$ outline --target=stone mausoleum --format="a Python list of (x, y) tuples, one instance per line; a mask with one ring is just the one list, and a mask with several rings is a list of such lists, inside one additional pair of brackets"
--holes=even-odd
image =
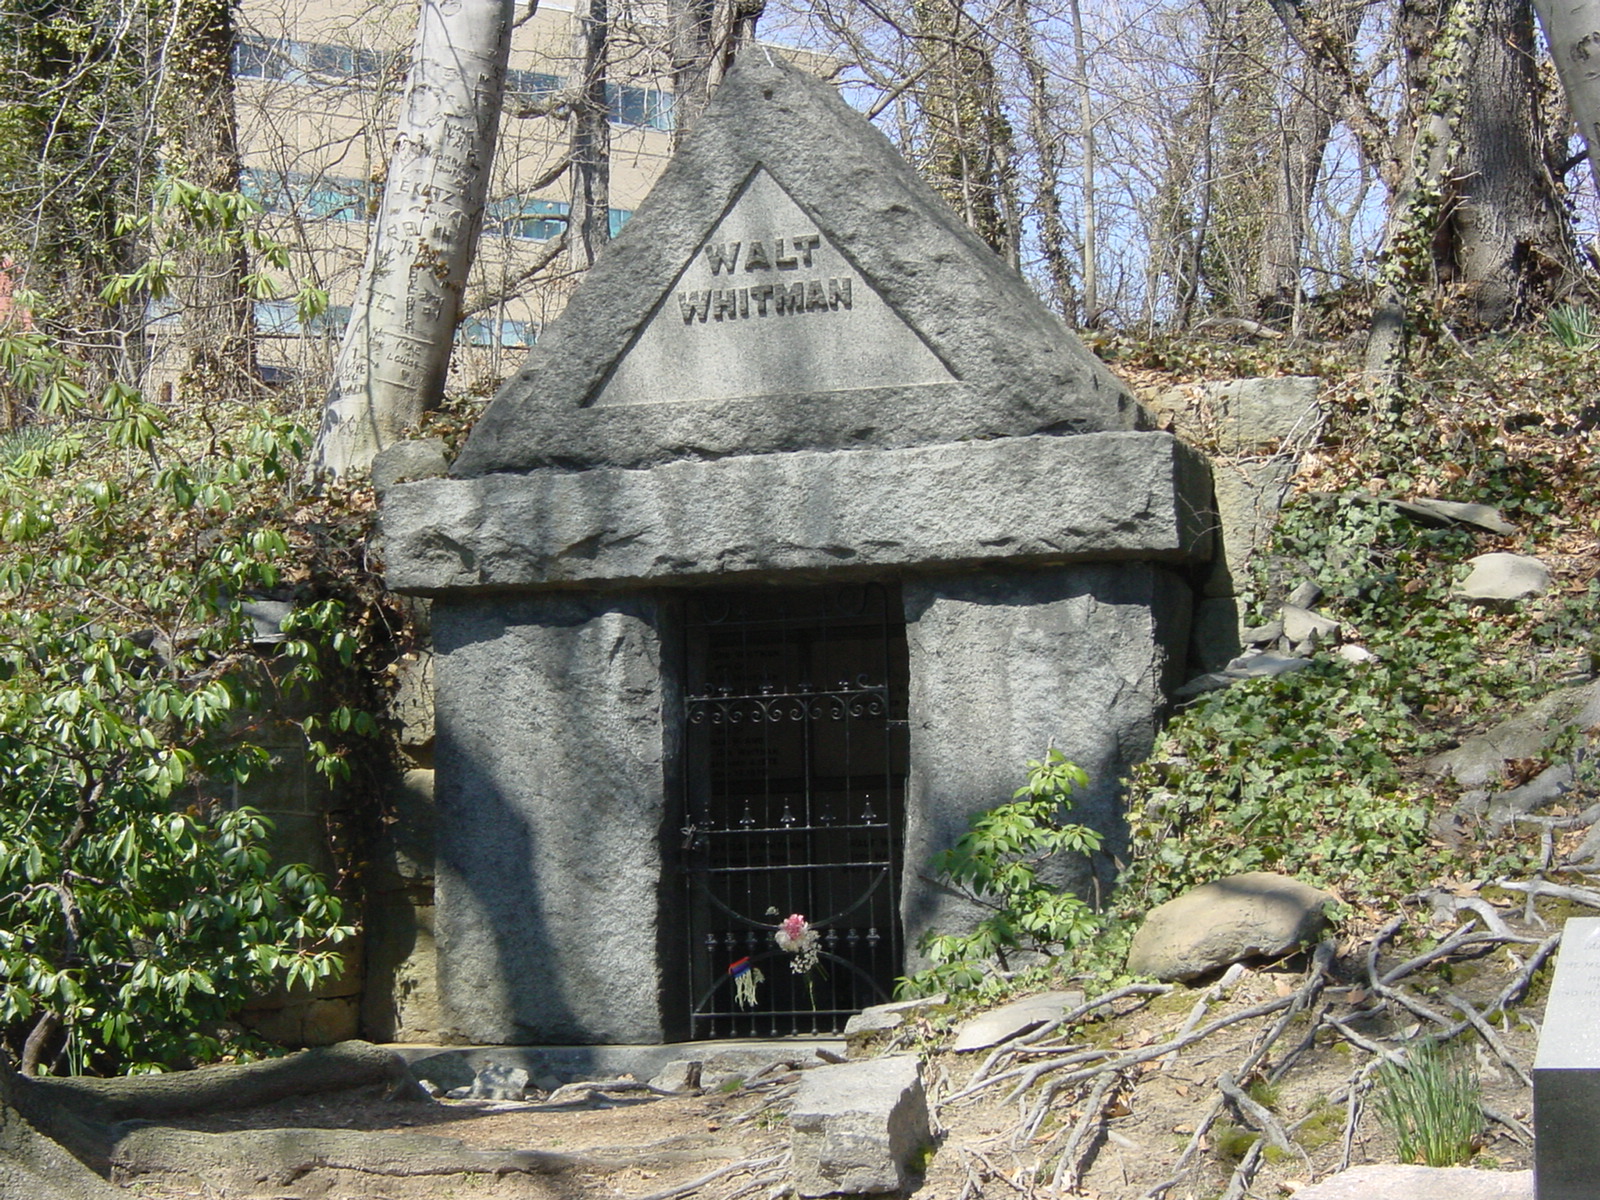
[[(961, 901), (926, 876), (929, 855), (954, 841), (973, 813), (1009, 799), (1030, 759), (1054, 743), (1092, 777), (1076, 815), (1119, 838), (1118, 780), (1147, 749), (1188, 643), (1192, 571), (1210, 555), (1210, 482), (1203, 460), (1168, 434), (1152, 431), (1135, 400), (831, 87), (756, 51), (737, 64), (650, 197), (476, 426), (449, 476), (393, 486), (382, 506), (391, 586), (431, 599), (436, 661), (439, 975), (452, 1033), (478, 1043), (616, 1043), (832, 1031), (915, 964), (918, 937), (970, 919)], [(796, 912), (818, 929), (819, 969), (798, 975), (772, 932)], [(740, 1003), (733, 981), (747, 967), (759, 972), (753, 1003)]]

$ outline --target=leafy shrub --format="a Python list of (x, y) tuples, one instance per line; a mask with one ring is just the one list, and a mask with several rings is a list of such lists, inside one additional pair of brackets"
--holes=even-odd
[[(229, 1049), (227, 1019), (251, 997), (274, 986), (311, 985), (342, 969), (335, 946), (352, 932), (328, 883), (305, 866), (270, 862), (268, 822), (228, 799), (268, 758), (251, 736), (260, 714), (280, 696), (311, 697), (332, 668), (353, 660), (352, 621), (337, 598), (307, 599), (273, 659), (254, 649), (246, 598), (311, 587), (305, 561), (290, 543), (308, 540), (295, 493), (307, 444), (305, 430), (268, 410), (158, 408), (121, 383), (92, 395), (73, 382), (82, 368), (32, 331), (0, 328), (0, 363), (31, 398), (35, 424), (6, 440), (0, 461), (0, 1035), (18, 1052), (31, 1032), (38, 1045), (63, 1041), (71, 1070), (148, 1070), (213, 1058)], [(371, 717), (337, 701), (303, 720), (314, 762), (333, 778), (347, 770), (340, 734), (371, 732)]]
[(982, 987), (995, 978), (984, 963), (995, 959), (1003, 971), (1011, 966), (1009, 956), (1018, 949), (1048, 956), (1079, 946), (1101, 929), (1101, 920), (1082, 899), (1039, 878), (1041, 865), (1060, 854), (1090, 854), (1100, 849), (1102, 836), (1086, 826), (1064, 821), (1073, 791), (1087, 785), (1087, 775), (1054, 747), (1041, 760), (1029, 760), (1027, 782), (1014, 793), (1013, 801), (973, 816), (969, 829), (951, 849), (937, 853), (929, 863), (932, 870), (969, 900), (989, 912), (965, 935), (930, 933), (922, 939), (921, 948), (935, 965), (900, 983), (901, 994), (927, 994), (944, 989), (969, 990)]

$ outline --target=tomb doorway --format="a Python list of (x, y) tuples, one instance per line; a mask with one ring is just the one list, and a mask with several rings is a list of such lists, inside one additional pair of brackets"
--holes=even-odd
[[(903, 962), (899, 908), (907, 764), (907, 642), (899, 586), (876, 583), (693, 594), (686, 611), (682, 837), (692, 1038), (833, 1034), (862, 1007), (887, 1001)], [(812, 964), (779, 946), (774, 928), (791, 915), (801, 915), (815, 933)]]

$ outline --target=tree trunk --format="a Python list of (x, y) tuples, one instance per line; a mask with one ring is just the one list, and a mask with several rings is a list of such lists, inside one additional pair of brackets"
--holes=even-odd
[(69, 1129), (70, 1116), (41, 1103), (31, 1090), (30, 1082), (17, 1075), (4, 1055), (0, 1053), (0, 1200), (120, 1200), (125, 1194), (113, 1187), (67, 1150), (63, 1142), (79, 1133), (87, 1143), (88, 1131)]
[(1082, 281), (1083, 323), (1085, 327), (1095, 328), (1101, 321), (1098, 278), (1099, 239), (1096, 192), (1098, 163), (1095, 121), (1080, 1), (1071, 0), (1070, 11), (1071, 16), (1079, 116), (1079, 134), (1082, 156)]
[(459, 308), (482, 217), (502, 102), (514, 10), (513, 0), (423, 0), (412, 63), (379, 212), (313, 458), (317, 471), (334, 477), (367, 470), (378, 451), (393, 443), (442, 397)]
[[(1266, 321), (1295, 320), (1303, 294), (1302, 279), (1312, 197), (1340, 106), (1340, 88), (1329, 74), (1308, 63), (1298, 74), (1295, 90), (1283, 116), (1272, 180), (1271, 200), (1265, 212), (1253, 287), (1256, 315)], [(1317, 15), (1321, 23), (1341, 22), (1339, 41), (1346, 45), (1354, 38), (1357, 9), (1335, 0), (1331, 11)]]
[(1485, 0), (1484, 27), (1466, 82), (1461, 128), (1461, 151), (1452, 171), (1451, 197), (1436, 246), (1436, 268), (1441, 284), (1454, 285), (1451, 310), (1474, 326), (1489, 328), (1503, 326), (1525, 312), (1528, 300), (1552, 295), (1575, 264), (1564, 199), (1545, 158), (1546, 143), (1533, 34), (1533, 16), (1527, 0)]
[[(234, 39), (233, 0), (180, 0), (173, 15), (157, 108), (163, 128), (167, 172), (173, 177), (215, 193), (234, 192), (239, 187), (240, 165), (231, 63)], [(179, 251), (172, 294), (181, 318), (178, 336), (182, 358), (178, 391), (203, 398), (242, 397), (252, 389), (254, 380), (254, 312), (243, 282), (248, 269), (246, 253), (240, 243), (217, 245), (212, 229), (193, 229)]]
[(579, 97), (573, 109), (571, 146), (572, 198), (569, 210), (568, 237), (571, 265), (575, 272), (587, 271), (610, 239), (609, 198), (610, 133), (607, 88), (609, 44), (608, 0), (580, 0), (576, 53), (580, 66)]
[(1467, 80), (1482, 30), (1481, 0), (1404, 0), (1400, 16), (1407, 58), (1409, 148), (1402, 158), (1407, 167), (1391, 197), (1364, 367), (1368, 387), (1379, 394), (1393, 394), (1406, 362), (1407, 343), (1417, 299), (1432, 285), (1433, 241), (1440, 224), (1447, 180), (1457, 147), (1458, 132), (1467, 94)]
[(979, 236), (1004, 258), (1015, 264), (1020, 254), (1020, 239), (1014, 216), (1010, 174), (1014, 156), (1010, 126), (999, 107), (999, 89), (990, 49), (962, 0), (915, 0), (917, 50), (924, 64), (921, 106), (926, 128), (926, 153), (922, 171), (930, 184)]
[(698, 118), (727, 71), (738, 49), (753, 42), (756, 23), (764, 10), (766, 0), (670, 0), (668, 20), (674, 91), (673, 146), (677, 146)]
[(1038, 165), (1038, 185), (1036, 205), (1039, 216), (1040, 249), (1054, 307), (1070, 325), (1078, 321), (1078, 302), (1072, 279), (1073, 274), (1067, 251), (1067, 238), (1061, 214), (1060, 181), (1061, 171), (1059, 141), (1052, 129), (1051, 116), (1053, 105), (1045, 64), (1039, 54), (1033, 26), (1032, 0), (1014, 0), (1012, 13), (1015, 48), (1028, 79), (1028, 135), (1031, 152)]
[(1600, 0), (1533, 0), (1544, 29), (1564, 92), (1587, 149), (1592, 173), (1600, 186)]

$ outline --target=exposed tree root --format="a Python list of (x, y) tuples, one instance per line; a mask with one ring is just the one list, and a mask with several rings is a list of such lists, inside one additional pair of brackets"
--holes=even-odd
[[(1323, 994), (1333, 979), (1334, 945), (1318, 946), (1303, 982), (1291, 993), (1210, 1017), (1240, 981), (1243, 971), (1235, 967), (1200, 995), (1174, 1034), (1144, 1047), (1106, 1048), (1072, 1040), (1083, 1016), (1117, 1006), (1124, 1017), (1157, 990), (1145, 984), (1106, 993), (1053, 1023), (993, 1050), (967, 1081), (939, 1104), (958, 1105), (1000, 1088), (1020, 1108), (1009, 1144), (1020, 1157), (1029, 1150), (1051, 1112), (1065, 1118), (1060, 1131), (1039, 1150), (1031, 1167), (1019, 1157), (1019, 1178), (1031, 1179), (1050, 1166), (1050, 1196), (1074, 1195), (1083, 1187), (1099, 1146), (1118, 1137), (1109, 1118), (1118, 1097), (1138, 1091), (1141, 1077), (1167, 1071), (1196, 1046), (1222, 1030), (1249, 1022), (1266, 1022), (1239, 1060), (1212, 1076), (1214, 1089), (1167, 1176), (1141, 1194), (1145, 1200), (1162, 1200), (1197, 1177), (1213, 1131), (1224, 1118), (1259, 1135), (1234, 1164), (1220, 1194), (1228, 1200), (1249, 1196), (1260, 1167), (1289, 1153), (1311, 1161), (1295, 1139), (1313, 1112), (1289, 1123), (1251, 1093), (1256, 1078), (1276, 1084), (1304, 1053), (1337, 1037), (1363, 1057), (1327, 1102), (1344, 1108), (1340, 1168), (1348, 1167), (1374, 1073), (1386, 1062), (1406, 1062), (1401, 1046), (1355, 1028), (1353, 1023), (1386, 1013), (1418, 1018), (1436, 1039), (1474, 1035), (1515, 1078), (1528, 1084), (1528, 1071), (1494, 1026), (1498, 1015), (1512, 1007), (1559, 946), (1560, 934), (1533, 938), (1514, 931), (1497, 908), (1481, 898), (1434, 892), (1417, 898), (1462, 920), (1431, 948), (1386, 966), (1379, 961), (1406, 923), (1398, 916), (1344, 956), (1366, 980), (1334, 991), (1360, 1007), (1352, 1012)], [(1516, 972), (1486, 1006), (1450, 990), (1441, 994), (1452, 1011), (1441, 1011), (1407, 982), (1447, 961), (1476, 958), (1503, 947)], [(986, 1182), (1000, 1178), (1029, 1195), (977, 1150), (963, 1145), (967, 1197), (982, 1194)], [(1497, 887), (1600, 906), (1600, 893), (1536, 881), (1518, 885), (1501, 879)], [(1524, 1142), (1530, 1135), (1521, 1120), (1486, 1107), (1484, 1115)]]

